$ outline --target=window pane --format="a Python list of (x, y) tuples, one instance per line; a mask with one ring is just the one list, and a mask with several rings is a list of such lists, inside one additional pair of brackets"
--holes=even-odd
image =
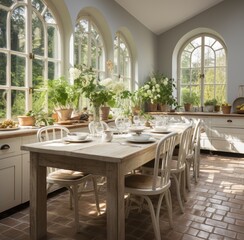
[(55, 27), (51, 26), (52, 27), (48, 27), (48, 57), (51, 58), (57, 58), (58, 56), (58, 50), (57, 52), (58, 44), (58, 38), (57, 31)]
[(1, 120), (6, 118), (6, 91), (4, 90), (0, 90), (0, 122)]
[(54, 20), (53, 16), (50, 11), (46, 10), (44, 16), (45, 21), (48, 23), (55, 24), (55, 20)]
[(32, 17), (32, 52), (37, 55), (44, 56), (44, 32), (42, 23), (36, 14), (36, 13), (33, 12)]
[(11, 58), (11, 85), (13, 86), (17, 86), (21, 87), (25, 86), (25, 75), (26, 63), (26, 59), (23, 57), (18, 56), (14, 55), (12, 55)]
[(216, 68), (216, 83), (219, 84), (226, 84), (226, 68)]
[(217, 41), (216, 41), (213, 46), (213, 48), (215, 51), (223, 48), (223, 46)]
[(97, 50), (96, 45), (96, 43), (92, 38), (91, 43), (91, 67), (95, 69), (97, 69), (96, 64), (96, 48)]
[(43, 111), (45, 102), (45, 95), (44, 91), (35, 90), (32, 95), (32, 109), (36, 112), (38, 112)]
[(12, 113), (12, 118), (16, 119), (18, 115), (22, 115), (25, 114), (25, 92), (23, 91), (16, 90), (12, 90), (11, 93), (11, 97)]
[(11, 18), (11, 49), (17, 51), (24, 52), (25, 50), (25, 45), (26, 41), (25, 34), (25, 16), (26, 12), (24, 7), (17, 7), (13, 12)]
[(216, 51), (216, 66), (226, 66), (226, 59), (225, 50), (223, 49)]
[(181, 72), (181, 83), (184, 84), (189, 84), (190, 82), (190, 69), (182, 69)]
[(191, 72), (191, 84), (199, 84), (199, 78), (201, 77), (199, 77), (201, 73), (201, 69), (199, 68), (197, 69), (192, 69)]
[(130, 77), (130, 71), (131, 73), (130, 67), (131, 69), (130, 58), (128, 57), (126, 57), (125, 60), (124, 72), (124, 76), (129, 77)]
[(195, 48), (200, 46), (202, 43), (201, 37), (197, 37), (199, 38), (194, 39), (191, 43)]
[(186, 51), (191, 52), (194, 50), (194, 47), (190, 42), (185, 48)]
[(38, 88), (44, 85), (44, 64), (42, 60), (34, 59), (33, 62), (32, 81), (32, 83), (34, 88)]
[(205, 45), (210, 46), (212, 46), (215, 41), (217, 40), (213, 39), (215, 38), (209, 37), (206, 36), (204, 40), (205, 41)]
[(201, 47), (200, 49), (199, 47), (195, 49), (192, 54), (191, 61), (191, 66), (192, 68), (201, 67)]
[(204, 102), (207, 100), (213, 99), (215, 95), (214, 94), (214, 85), (204, 85)]
[(184, 68), (188, 67), (189, 69), (190, 65), (191, 55), (189, 52), (185, 51), (184, 50), (181, 56), (181, 67)]
[(226, 102), (226, 93), (225, 95), (226, 91), (226, 85), (217, 85), (216, 87), (215, 98), (217, 99), (218, 103), (222, 103)]
[(0, 20), (1, 18), (0, 25), (0, 48), (6, 48), (6, 26), (7, 12), (1, 9), (0, 10)]
[(42, 2), (41, 0), (32, 0), (32, 6), (36, 8), (40, 13), (42, 12), (45, 6)]
[(205, 74), (204, 72), (205, 78), (205, 83), (210, 84), (214, 84), (215, 82), (215, 68), (205, 68)]
[(0, 0), (0, 4), (5, 6), (9, 7), (16, 1), (12, 0), (6, 0), (8, 1), (4, 0)]
[(55, 69), (55, 63), (53, 62), (48, 62), (48, 79), (55, 79), (56, 78), (56, 74), (54, 73), (57, 73), (57, 69)]
[(209, 47), (205, 47), (204, 50), (205, 51), (204, 54), (205, 54), (204, 63), (205, 67), (211, 67), (215, 66), (215, 54), (213, 50)]
[(0, 85), (6, 85), (6, 72), (7, 62), (7, 58), (6, 54), (2, 53), (0, 53), (0, 60), (1, 58), (0, 63)]

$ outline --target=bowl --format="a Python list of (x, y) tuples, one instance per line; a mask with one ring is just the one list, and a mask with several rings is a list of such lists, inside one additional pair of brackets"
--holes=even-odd
[(87, 138), (88, 134), (89, 133), (81, 132), (71, 132), (73, 133), (68, 133), (68, 138), (71, 140), (85, 140)]
[(148, 141), (150, 139), (151, 135), (147, 134), (139, 134), (141, 135), (136, 134), (134, 136), (133, 134), (130, 138), (130, 140), (137, 141)]

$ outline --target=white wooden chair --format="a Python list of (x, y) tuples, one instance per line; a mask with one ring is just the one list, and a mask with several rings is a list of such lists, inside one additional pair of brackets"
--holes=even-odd
[(191, 165), (193, 168), (193, 176), (195, 180), (196, 183), (197, 181), (199, 176), (200, 156), (200, 144), (201, 126), (201, 119), (198, 119), (196, 123), (195, 122), (194, 131), (192, 137), (191, 143), (190, 144), (189, 151), (186, 157), (186, 172), (187, 186), (188, 190), (191, 190), (190, 179), (190, 173)]
[[(98, 196), (96, 179), (93, 175), (81, 172), (70, 170), (47, 167), (47, 193), (52, 186), (56, 184), (61, 187), (64, 187), (68, 189), (70, 193), (70, 207), (72, 210), (72, 202), (74, 202), (74, 212), (76, 232), (80, 231), (79, 230), (79, 213), (78, 200), (82, 193), (86, 193), (92, 191), (94, 191), (97, 210), (97, 213), (100, 214), (100, 210)], [(40, 142), (64, 138), (70, 132), (67, 128), (63, 126), (47, 126), (38, 130), (37, 135), (37, 140)], [(93, 183), (93, 190), (88, 190), (84, 189), (79, 191), (83, 183), (83, 188), (86, 184), (90, 177)]]
[(178, 156), (172, 158), (171, 165), (171, 176), (174, 180), (176, 185), (176, 190), (178, 202), (182, 213), (184, 213), (184, 209), (181, 196), (181, 192), (183, 192), (183, 195), (186, 200), (185, 192), (186, 182), (185, 176), (186, 162), (186, 158), (187, 154), (189, 151), (190, 141), (191, 143), (192, 126), (188, 126), (181, 134), (179, 146), (179, 151)]
[[(125, 177), (125, 192), (129, 194), (126, 205), (127, 214), (130, 210), (130, 204), (131, 196), (139, 196), (148, 203), (149, 210), (151, 215), (153, 227), (155, 235), (156, 240), (160, 240), (161, 238), (160, 233), (159, 218), (162, 200), (165, 196), (169, 217), (169, 221), (171, 226), (173, 225), (172, 220), (172, 206), (170, 190), (169, 190), (171, 182), (170, 181), (170, 163), (177, 136), (177, 133), (171, 133), (161, 139), (158, 143), (155, 153), (155, 159), (153, 172), (150, 174), (130, 174)], [(149, 196), (159, 195), (156, 212), (155, 212), (153, 204)]]

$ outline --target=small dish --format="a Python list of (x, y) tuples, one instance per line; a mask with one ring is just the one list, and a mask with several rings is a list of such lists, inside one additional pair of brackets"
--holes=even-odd
[(140, 139), (139, 138), (137, 139), (129, 138), (128, 137), (127, 142), (136, 143), (151, 143), (156, 141), (157, 140), (152, 137), (151, 137), (147, 139), (142, 139), (144, 138)]
[(133, 135), (127, 138), (127, 141), (134, 142), (146, 142), (154, 140), (156, 140), (152, 138), (151, 135), (147, 134), (141, 134), (139, 135)]
[(69, 132), (67, 137), (71, 140), (85, 140), (87, 138), (88, 134), (89, 133), (79, 132), (71, 132), (70, 134)]
[(133, 127), (135, 128), (131, 128), (127, 129), (130, 131), (128, 132), (133, 132), (137, 134), (138, 134), (142, 133), (145, 129), (145, 127)]
[(75, 143), (79, 143), (90, 142), (93, 140), (89, 138), (88, 138), (80, 140), (78, 140), (70, 139), (69, 137), (65, 137), (62, 139), (66, 142)]
[(20, 128), (18, 127), (14, 127), (12, 128), (0, 128), (0, 131), (9, 131), (18, 130)]

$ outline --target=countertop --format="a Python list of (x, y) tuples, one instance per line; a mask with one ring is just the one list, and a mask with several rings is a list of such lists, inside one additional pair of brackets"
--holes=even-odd
[[(3, 139), (17, 137), (27, 136), (36, 134), (39, 128), (40, 127), (26, 127), (22, 128), (20, 127), (19, 129), (15, 130), (4, 131), (0, 131), (0, 139)], [(86, 123), (74, 123), (71, 125), (61, 125), (66, 127), (72, 129), (83, 127), (83, 128), (88, 127), (89, 122), (84, 122)], [(115, 120), (107, 120), (109, 121), (104, 121), (108, 123), (110, 122), (112, 122)]]
[(231, 113), (229, 114), (224, 114), (220, 112), (150, 112), (150, 114), (155, 115), (167, 115), (190, 116), (202, 116), (221, 117), (244, 117), (244, 114)]

